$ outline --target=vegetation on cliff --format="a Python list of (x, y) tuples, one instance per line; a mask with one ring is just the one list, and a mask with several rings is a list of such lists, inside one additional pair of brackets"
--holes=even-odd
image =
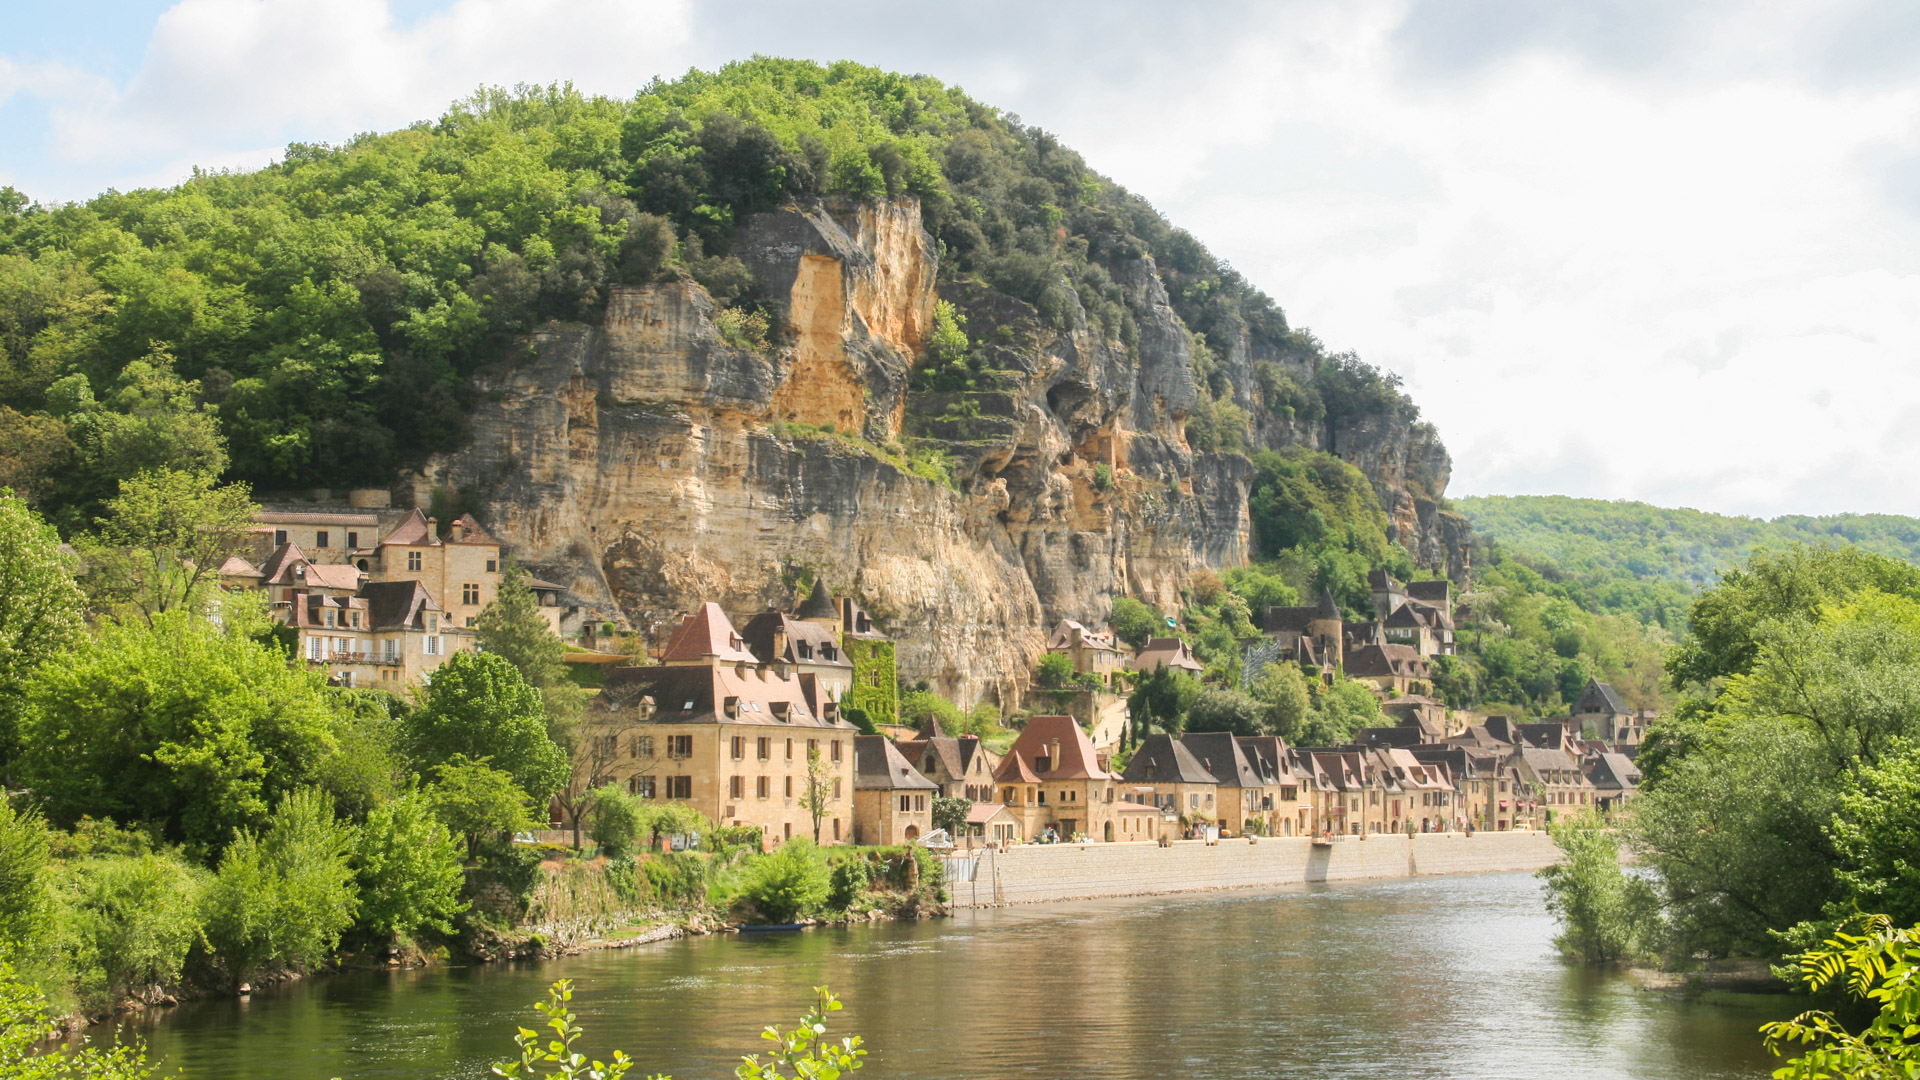
[[(121, 479), (153, 466), (208, 471), (274, 488), (390, 483), (400, 468), (466, 441), (470, 373), (505, 356), (512, 340), (546, 319), (596, 321), (613, 285), (691, 275), (732, 311), (732, 337), (761, 341), (770, 333), (751, 274), (726, 248), (745, 217), (797, 198), (916, 196), (941, 253), (943, 280), (973, 279), (1028, 304), (1056, 328), (1085, 320), (1117, 343), (1135, 339), (1139, 296), (1119, 283), (1148, 255), (1192, 336), (1194, 373), (1208, 399), (1193, 415), (1195, 441), (1229, 451), (1245, 444), (1247, 418), (1228, 398), (1252, 399), (1271, 413), (1314, 423), (1370, 412), (1416, 415), (1393, 380), (1290, 329), (1280, 309), (1192, 238), (1046, 134), (928, 77), (763, 58), (651, 85), (628, 101), (586, 96), (564, 87), (481, 91), (432, 122), (330, 145), (293, 144), (280, 163), (249, 173), (199, 173), (176, 188), (105, 193), (83, 204), (40, 206), (7, 189), (0, 206), (0, 479), (54, 514), (65, 530), (84, 526)], [(1251, 386), (1234, 387), (1218, 352), (1243, 331), (1266, 347)], [(952, 319), (935, 345), (945, 363), (967, 362)]]

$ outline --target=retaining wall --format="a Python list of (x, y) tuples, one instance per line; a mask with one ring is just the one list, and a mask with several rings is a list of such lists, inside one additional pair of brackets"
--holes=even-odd
[(954, 907), (970, 907), (1388, 877), (1537, 869), (1558, 861), (1558, 851), (1546, 832), (1478, 833), (1474, 834), (1376, 835), (1364, 840), (1352, 836), (1318, 848), (1305, 838), (1232, 839), (1211, 846), (1202, 841), (1178, 841), (1165, 848), (1149, 843), (1026, 845), (1004, 852), (982, 852), (970, 881), (954, 880), (947, 885)]

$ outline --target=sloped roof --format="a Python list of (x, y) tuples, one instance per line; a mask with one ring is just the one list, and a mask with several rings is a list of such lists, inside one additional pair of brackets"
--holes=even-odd
[(311, 586), (348, 591), (353, 591), (358, 589), (363, 574), (358, 567), (347, 564), (331, 564), (309, 563), (306, 567), (306, 582)]
[(684, 618), (675, 630), (662, 657), (663, 661), (694, 662), (708, 660), (724, 664), (739, 663), (757, 664), (757, 659), (746, 649), (744, 640), (736, 631), (717, 603), (707, 602)]
[[(770, 611), (754, 616), (739, 633), (747, 648), (762, 663), (804, 664), (848, 668), (852, 667), (835, 640), (831, 629), (795, 616)], [(785, 634), (784, 648), (776, 654), (774, 647), (776, 635)]]
[(1630, 708), (1610, 684), (1591, 678), (1576, 705), (1575, 713), (1604, 712), (1622, 714), (1631, 712)]
[(360, 586), (358, 595), (367, 601), (370, 628), (374, 630), (416, 628), (416, 619), (420, 612), (441, 610), (422, 582), (411, 580), (384, 582), (365, 582)]
[(1451, 581), (1443, 579), (1409, 582), (1405, 587), (1405, 592), (1409, 598), (1431, 605), (1444, 611), (1451, 599)]
[(1334, 620), (1342, 619), (1341, 613), (1331, 594), (1330, 588), (1324, 586), (1317, 610), (1317, 615), (1319, 619)]
[(455, 521), (461, 528), (461, 537), (457, 540), (449, 539), (449, 543), (468, 545), (487, 545), (498, 546), (499, 541), (484, 529), (471, 514), (463, 514)]
[(810, 595), (799, 607), (795, 613), (795, 618), (800, 620), (819, 619), (837, 621), (840, 616), (824, 583), (824, 579), (816, 577)]
[(218, 572), (221, 577), (249, 577), (260, 578), (264, 576), (258, 568), (244, 558), (234, 555), (227, 558), (220, 567)]
[(654, 666), (611, 668), (593, 707), (605, 710), (631, 708), (650, 696), (657, 706), (653, 722), (721, 723), (850, 731), (856, 729), (844, 719), (824, 719), (829, 703), (821, 699), (818, 680), (811, 673), (791, 677), (756, 666), (743, 672), (729, 665)]
[(1263, 780), (1232, 733), (1222, 732), (1184, 733), (1179, 741), (1221, 785), (1244, 788), (1261, 787)]
[(280, 511), (264, 507), (254, 514), (254, 521), (268, 525), (304, 525), (359, 526), (372, 527), (378, 525), (378, 515), (369, 512), (331, 511)]
[(1047, 644), (1048, 651), (1062, 651), (1078, 647), (1117, 652), (1121, 650), (1113, 635), (1107, 632), (1095, 632), (1075, 620), (1062, 620), (1054, 629)]
[(428, 524), (427, 518), (419, 508), (415, 506), (380, 542), (381, 546), (393, 545), (402, 546), (440, 546), (440, 541)]
[(1348, 653), (1344, 666), (1349, 677), (1368, 677), (1397, 676), (1423, 678), (1429, 674), (1425, 661), (1416, 650), (1408, 646), (1391, 644), (1368, 644)]
[(856, 735), (854, 739), (855, 751), (855, 766), (854, 785), (856, 789), (936, 790), (938, 786), (919, 772), (888, 739), (879, 735)]
[(1167, 667), (1198, 672), (1206, 670), (1193, 658), (1190, 648), (1186, 642), (1178, 638), (1152, 638), (1136, 657), (1136, 668), (1145, 674)]
[(290, 541), (275, 548), (260, 565), (259, 572), (266, 581), (278, 580), (287, 567), (297, 562), (303, 563), (310, 561), (298, 544)]
[(1317, 618), (1317, 606), (1269, 606), (1264, 611), (1262, 618), (1262, 631), (1269, 635), (1281, 633), (1304, 633), (1309, 623)]
[(1589, 780), (1597, 787), (1631, 790), (1640, 786), (1641, 774), (1636, 765), (1622, 753), (1606, 752), (1597, 756), (1589, 766), (1587, 772)]
[(1000, 803), (986, 802), (974, 802), (970, 806), (966, 821), (971, 825), (985, 825), (991, 823), (994, 818), (1004, 815), (1011, 819), (1013, 815), (1009, 809)]
[(940, 736), (918, 741), (914, 744), (919, 748), (918, 754), (908, 753), (905, 743), (897, 744), (903, 754), (918, 765), (926, 764), (930, 760), (937, 763), (940, 769), (949, 777), (958, 778), (964, 776), (966, 765), (960, 746), (960, 740), (954, 737)]
[[(1008, 774), (1011, 767), (1016, 774), (1034, 775), (1044, 780), (1111, 779), (1111, 774), (1102, 768), (1089, 738), (1076, 720), (1069, 716), (1045, 715), (1031, 717), (1001, 763), (1000, 775)], [(1040, 773), (1035, 759), (1049, 756), (1054, 741), (1059, 743), (1059, 761), (1049, 761), (1047, 771)]]
[(1129, 783), (1162, 783), (1217, 784), (1216, 777), (1181, 742), (1165, 734), (1154, 734), (1141, 741), (1121, 778)]

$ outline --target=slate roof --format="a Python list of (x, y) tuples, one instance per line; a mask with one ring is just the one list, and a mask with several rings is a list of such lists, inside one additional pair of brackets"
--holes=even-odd
[(441, 610), (424, 585), (418, 581), (403, 580), (387, 582), (366, 582), (360, 586), (358, 596), (367, 601), (369, 625), (371, 630), (400, 629), (425, 629), (424, 612)]
[[(617, 667), (609, 671), (594, 707), (609, 710), (636, 706), (642, 698), (651, 698), (657, 706), (652, 722), (755, 724), (772, 727), (855, 730), (845, 719), (823, 719), (831, 703), (821, 697), (818, 681), (811, 673), (790, 677), (757, 666), (741, 672), (731, 665)], [(731, 716), (726, 713), (729, 702), (735, 707)]]
[(795, 612), (795, 618), (802, 620), (819, 619), (834, 621), (839, 620), (839, 614), (825, 585), (824, 579), (816, 578), (810, 594)]
[(484, 529), (471, 514), (462, 514), (455, 522), (460, 528), (461, 535), (458, 540), (449, 538), (448, 543), (467, 545), (485, 545), (498, 546), (499, 541)]
[(1591, 678), (1576, 705), (1574, 712), (1578, 714), (1587, 713), (1601, 713), (1626, 714), (1632, 711), (1611, 685)]
[(1345, 659), (1344, 668), (1348, 677), (1370, 677), (1393, 676), (1424, 678), (1429, 674), (1428, 666), (1417, 650), (1408, 646), (1392, 644), (1368, 644), (1349, 652)]
[(1142, 741), (1121, 777), (1128, 783), (1161, 783), (1218, 784), (1217, 778), (1183, 743), (1165, 734), (1154, 734)]
[(1405, 587), (1406, 595), (1411, 599), (1420, 601), (1438, 608), (1444, 612), (1451, 599), (1451, 582), (1444, 579), (1408, 582)]
[(856, 789), (920, 790), (936, 790), (938, 786), (915, 769), (889, 740), (879, 735), (856, 735), (854, 739), (855, 757), (854, 785)]
[(1587, 774), (1590, 782), (1597, 788), (1632, 790), (1639, 786), (1641, 774), (1636, 765), (1622, 753), (1607, 752), (1599, 755), (1588, 767)]
[(440, 546), (440, 541), (429, 526), (424, 514), (417, 506), (379, 542), (381, 546)]
[(694, 612), (685, 617), (675, 630), (662, 656), (663, 661), (685, 662), (707, 660), (723, 664), (740, 663), (759, 663), (718, 605), (708, 601)]
[(1304, 633), (1309, 623), (1317, 617), (1317, 608), (1312, 606), (1299, 607), (1270, 606), (1265, 609), (1262, 619), (1262, 629), (1265, 634), (1272, 635), (1282, 633)]
[(1558, 722), (1539, 722), (1516, 725), (1520, 739), (1529, 745), (1550, 749), (1564, 749), (1568, 746), (1567, 730), (1565, 724)]
[[(852, 667), (835, 640), (831, 629), (799, 617), (771, 611), (754, 616), (739, 633), (746, 647), (762, 663), (804, 664), (848, 668)], [(776, 637), (783, 633), (785, 637), (783, 650), (777, 653), (774, 648)]]
[(1213, 732), (1209, 733), (1189, 733), (1181, 736), (1180, 742), (1221, 785), (1242, 788), (1256, 788), (1263, 785), (1262, 777), (1231, 733)]
[(221, 577), (244, 577), (263, 578), (262, 572), (245, 558), (235, 555), (227, 558), (220, 567), (218, 572)]

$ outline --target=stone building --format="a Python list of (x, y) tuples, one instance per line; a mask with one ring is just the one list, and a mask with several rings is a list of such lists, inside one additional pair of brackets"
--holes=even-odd
[(1062, 620), (1054, 629), (1048, 640), (1047, 651), (1068, 656), (1073, 662), (1076, 675), (1094, 675), (1104, 688), (1114, 689), (1114, 675), (1126, 668), (1125, 653), (1112, 631), (1096, 632), (1073, 620)]
[(855, 753), (853, 833), (854, 843), (869, 845), (899, 845), (917, 840), (932, 830), (932, 800), (939, 792), (938, 786), (915, 769), (888, 739), (879, 735), (858, 735), (854, 737)]
[(1151, 638), (1136, 656), (1135, 667), (1141, 674), (1151, 674), (1165, 667), (1193, 675), (1204, 674), (1205, 668), (1194, 657), (1187, 642), (1178, 638)]
[(1179, 740), (1167, 734), (1152, 734), (1139, 744), (1120, 779), (1119, 791), (1122, 801), (1154, 806), (1173, 813), (1189, 824), (1217, 824), (1219, 785), (1215, 775)]
[(348, 687), (374, 687), (396, 691), (419, 685), (453, 653), (473, 649), (472, 635), (447, 630), (437, 604), (419, 582), (365, 582), (351, 595), (297, 590), (272, 605), (276, 616), (294, 635), (294, 656), (309, 666), (326, 671), (330, 684)]
[(1050, 826), (1060, 839), (1071, 839), (1079, 835), (1110, 841), (1116, 838), (1114, 802), (1116, 778), (1104, 768), (1084, 730), (1071, 716), (1032, 716), (1002, 760), (994, 778), (1002, 802), (1020, 819), (1022, 836), (1039, 838)]

